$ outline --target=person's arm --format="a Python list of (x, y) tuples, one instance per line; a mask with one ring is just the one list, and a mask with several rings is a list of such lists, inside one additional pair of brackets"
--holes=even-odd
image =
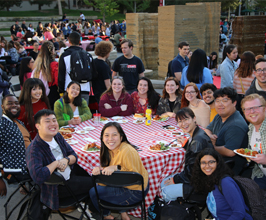
[(112, 78), (117, 75), (117, 72), (113, 71), (112, 74)]
[(213, 78), (211, 72), (208, 68), (204, 68), (203, 72), (204, 70), (204, 83), (208, 83), (213, 84)]
[(230, 157), (232, 157), (236, 155), (232, 150), (228, 149), (224, 146), (214, 146), (215, 150), (223, 156)]
[(220, 70), (221, 80), (221, 88), (228, 86), (233, 87), (233, 78), (231, 74), (231, 71), (228, 65), (226, 63), (226, 65), (221, 64)]
[(139, 78), (144, 77), (144, 72), (143, 72), (139, 74)]
[(107, 80), (104, 80), (105, 85), (106, 87), (106, 91), (111, 85), (110, 79), (106, 79)]
[[(109, 117), (111, 117), (117, 115), (122, 111), (120, 106), (112, 106), (113, 105), (112, 104), (109, 99), (107, 94), (104, 94), (101, 98), (99, 104), (99, 110), (102, 116)], [(113, 107), (110, 109), (106, 109), (104, 105), (106, 103), (110, 105)]]
[(174, 72), (174, 74), (178, 81), (180, 81), (181, 80), (182, 72)]
[(0, 179), (0, 196), (3, 197), (1, 196), (6, 196), (7, 192), (7, 188), (5, 183), (3, 179), (2, 178), (1, 176)]
[(157, 115), (161, 115), (161, 114), (165, 113), (165, 105), (163, 104), (163, 100), (164, 99), (160, 98), (158, 104), (156, 112)]
[(250, 159), (258, 164), (266, 165), (266, 155), (264, 154), (257, 154), (255, 158), (250, 158)]
[(66, 120), (64, 120), (63, 114), (63, 112), (64, 114), (63, 109), (61, 105), (60, 100), (57, 100), (54, 105), (54, 110), (56, 117), (57, 120), (60, 127), (63, 126), (64, 126), (68, 125), (68, 121)]
[(125, 95), (125, 98), (122, 105), (126, 104), (127, 106), (127, 110), (125, 111), (121, 111), (120, 114), (122, 116), (127, 116), (133, 114), (134, 110), (133, 102), (131, 97), (127, 92)]
[(172, 73), (174, 73), (174, 77), (176, 77), (179, 82), (181, 79), (182, 71), (182, 67), (179, 61), (178, 61), (174, 59), (172, 62)]
[(79, 107), (80, 112), (79, 116), (80, 116), (82, 122), (83, 122), (92, 118), (92, 114), (85, 99), (82, 99), (82, 105), (83, 106)]

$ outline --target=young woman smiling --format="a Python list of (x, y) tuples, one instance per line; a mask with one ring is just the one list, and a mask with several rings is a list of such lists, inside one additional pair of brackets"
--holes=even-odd
[[(81, 98), (81, 87), (79, 83), (77, 82), (71, 81), (68, 85), (65, 93), (63, 97), (56, 101), (54, 105), (54, 109), (55, 113), (59, 126), (72, 125), (77, 125), (84, 121), (89, 120), (92, 116), (91, 112), (89, 108), (85, 99)], [(72, 116), (79, 116), (78, 119), (77, 119)]]
[(133, 92), (131, 95), (133, 101), (134, 109), (134, 113), (141, 113), (145, 114), (147, 107), (150, 106), (152, 110), (152, 114), (156, 114), (156, 110), (160, 96), (154, 89), (150, 79), (149, 79), (145, 77), (141, 77), (138, 82), (137, 87), (137, 91)]
[(35, 127), (34, 119), (34, 115), (40, 110), (45, 109), (49, 109), (50, 107), (49, 101), (45, 93), (45, 89), (44, 85), (40, 79), (34, 78), (29, 78), (24, 82), (22, 90), (19, 98), (19, 102), (21, 106), (21, 111), (19, 116), (18, 119), (23, 122), (30, 134), (32, 140), (33, 140), (37, 133), (37, 131)]
[[(249, 209), (248, 208), (245, 203), (242, 193), (239, 187), (236, 182), (232, 179), (233, 173), (224, 162), (222, 157), (216, 150), (207, 148), (200, 152), (196, 158), (193, 169), (191, 180), (192, 183), (196, 192), (208, 192), (207, 201), (208, 210), (212, 213), (213, 218), (222, 220), (235, 219), (241, 219), (250, 220), (254, 219), (245, 211)], [(220, 185), (223, 193), (221, 193), (218, 187)]]
[(169, 117), (175, 117), (175, 115), (180, 108), (181, 105), (182, 91), (180, 88), (180, 85), (177, 79), (173, 77), (170, 77), (165, 81), (164, 85), (163, 94), (159, 101), (157, 110), (157, 114), (160, 115), (166, 115)]
[(131, 96), (125, 91), (125, 87), (124, 85), (123, 78), (120, 76), (114, 76), (112, 80), (111, 86), (103, 93), (100, 99), (99, 108), (99, 110), (102, 116), (110, 117), (115, 116), (127, 116), (132, 114), (133, 112), (133, 104)]
[[(103, 128), (101, 134), (100, 166), (93, 169), (92, 174), (94, 175), (98, 175), (102, 173), (104, 175), (112, 175), (113, 172), (118, 170), (132, 172), (136, 172), (142, 175), (144, 180), (144, 184), (145, 194), (146, 195), (149, 189), (148, 177), (148, 173), (143, 165), (138, 152), (134, 148), (129, 142), (121, 126), (116, 122), (108, 122)], [(141, 186), (136, 185), (124, 187), (115, 187), (98, 185), (97, 189), (99, 196), (102, 200), (107, 201), (113, 204), (126, 205), (130, 205), (142, 200)], [(90, 191), (90, 198), (97, 210), (99, 211), (98, 203), (94, 187)], [(113, 219), (115, 218), (111, 215), (111, 211), (104, 209), (103, 213), (104, 215), (104, 219)], [(122, 210), (124, 211), (120, 211), (122, 220), (130, 220), (129, 216), (127, 215), (126, 210)]]
[(192, 109), (196, 117), (196, 120), (197, 124), (205, 128), (209, 125), (210, 121), (210, 112), (211, 114), (210, 108), (202, 99), (201, 101), (200, 93), (195, 83), (190, 83), (186, 85), (183, 92), (181, 102), (181, 109), (184, 107), (188, 107)]

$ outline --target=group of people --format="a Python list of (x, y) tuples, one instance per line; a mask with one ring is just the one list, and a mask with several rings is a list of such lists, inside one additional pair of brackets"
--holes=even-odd
[[(78, 156), (58, 132), (59, 126), (76, 125), (92, 118), (92, 114), (88, 106), (90, 97), (93, 92), (102, 116), (127, 116), (137, 113), (145, 114), (147, 108), (152, 109), (152, 114), (174, 118), (181, 129), (191, 137), (177, 137), (186, 151), (184, 171), (166, 178), (161, 184), (162, 194), (166, 201), (171, 201), (190, 193), (191, 187), (196, 191), (208, 194), (207, 204), (213, 216), (220, 219), (228, 219), (236, 216), (242, 219), (253, 219), (246, 211), (243, 196), (237, 185), (231, 177), (235, 175), (251, 176), (261, 189), (266, 190), (266, 179), (265, 175), (266, 153), (264, 136), (266, 85), (265, 87), (266, 61), (263, 57), (257, 60), (252, 52), (243, 52), (239, 67), (234, 61), (238, 53), (235, 45), (229, 45), (224, 49), (225, 59), (217, 69), (217, 54), (213, 53), (208, 57), (202, 49), (195, 50), (189, 59), (189, 45), (186, 41), (179, 44), (179, 53), (171, 64), (171, 76), (166, 79), (162, 94), (156, 92), (151, 81), (144, 74), (145, 69), (141, 59), (133, 54), (133, 44), (131, 40), (125, 39), (121, 41), (122, 56), (117, 58), (111, 67), (107, 60), (113, 48), (112, 42), (101, 41), (95, 48), (96, 60), (88, 54), (88, 63), (95, 76), (91, 81), (81, 82), (74, 81), (70, 76), (71, 68), (71, 54), (84, 51), (80, 46), (80, 33), (72, 32), (68, 37), (70, 45), (61, 55), (58, 63), (54, 60), (55, 51), (54, 44), (50, 41), (44, 41), (35, 62), (32, 58), (24, 58), (26, 64), (19, 77), (22, 90), (19, 99), (9, 94), (3, 98), (3, 115), (0, 122), (0, 158), (5, 168), (22, 168), (21, 180), (28, 175), (41, 187), (41, 202), (51, 209), (58, 209), (58, 198), (67, 197), (64, 187), (48, 186), (43, 184), (56, 169), (63, 173), (75, 193), (89, 193), (94, 206), (99, 209), (91, 177), (77, 165)], [(110, 175), (117, 170), (138, 172), (143, 176), (145, 193), (149, 190), (148, 174), (137, 152), (128, 140), (121, 126), (113, 121), (103, 127), (101, 134), (100, 166), (93, 169), (92, 175)], [(97, 186), (101, 198), (116, 204), (131, 204), (142, 199), (140, 187), (129, 187), (116, 189), (103, 186)], [(259, 152), (256, 158), (251, 158), (256, 164), (252, 170), (244, 168), (247, 163), (245, 158), (234, 153), (235, 149), (248, 147)], [(221, 77), (221, 88), (217, 89), (212, 80), (212, 72), (219, 69)], [(227, 169), (225, 162), (232, 159), (235, 163), (232, 170)], [(0, 179), (0, 194), (6, 194), (4, 182)], [(219, 194), (217, 186), (220, 182), (227, 193)], [(104, 210), (105, 219), (114, 219), (109, 210)], [(124, 209), (121, 213), (122, 219), (130, 219)], [(11, 148), (9, 140), (13, 140)], [(128, 199), (134, 197), (132, 201)]]

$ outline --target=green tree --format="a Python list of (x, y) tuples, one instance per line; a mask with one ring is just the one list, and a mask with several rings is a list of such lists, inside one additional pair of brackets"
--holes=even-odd
[(103, 17), (103, 22), (105, 22), (105, 17), (108, 16), (112, 16), (119, 12), (119, 10), (117, 10), (118, 6), (118, 4), (112, 0), (95, 0), (91, 1), (87, 0), (84, 0), (84, 3), (90, 6), (92, 6), (100, 10), (101, 13)]
[(29, 1), (31, 5), (36, 4), (38, 4), (38, 10), (40, 11), (42, 6), (45, 5), (46, 5), (50, 6), (53, 2), (53, 0), (31, 0)]
[(259, 11), (266, 11), (266, 1), (264, 0), (256, 0), (255, 7), (254, 9), (259, 9)]
[(135, 13), (138, 12), (142, 12), (149, 8), (150, 6), (150, 4), (151, 0), (118, 0), (117, 2), (126, 7), (126, 9)]
[(19, 7), (21, 5), (22, 1), (23, 0), (8, 0), (4, 1), (1, 1), (0, 8), (0, 10), (2, 10), (6, 8), (7, 11), (9, 11), (10, 7), (15, 6)]

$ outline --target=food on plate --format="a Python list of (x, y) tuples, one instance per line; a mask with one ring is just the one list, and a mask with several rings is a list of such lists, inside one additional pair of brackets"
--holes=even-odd
[(172, 132), (172, 135), (181, 135), (181, 132)]
[(84, 148), (85, 151), (99, 151), (101, 147), (97, 145), (95, 144), (97, 143), (89, 143), (91, 144), (86, 144)]
[(108, 119), (108, 118), (101, 116), (100, 121), (107, 121)]
[(136, 118), (144, 118), (144, 115), (141, 113), (135, 113), (134, 116)]
[(175, 144), (170, 145), (173, 147), (177, 147), (179, 145)]
[(165, 128), (171, 130), (177, 129), (173, 126), (170, 125)]
[(59, 131), (63, 132), (68, 133), (74, 132), (76, 130), (74, 128), (66, 127), (61, 127)]
[(150, 150), (154, 150), (158, 151), (162, 150), (160, 151), (167, 150), (171, 147), (167, 146), (165, 145), (167, 144), (160, 142), (158, 144), (150, 146), (150, 148), (149, 146)]
[(238, 149), (237, 148), (236, 152), (243, 155), (251, 156), (255, 156), (259, 153), (258, 152), (247, 148), (244, 149), (242, 148)]
[(164, 118), (168, 118), (168, 115), (164, 114), (166, 115), (162, 115), (159, 117)]
[(72, 134), (71, 134), (67, 132), (65, 132), (59, 131), (59, 132), (63, 137), (64, 139), (68, 139), (72, 138)]
[(143, 120), (138, 119), (134, 122), (137, 124), (139, 124), (143, 123)]

